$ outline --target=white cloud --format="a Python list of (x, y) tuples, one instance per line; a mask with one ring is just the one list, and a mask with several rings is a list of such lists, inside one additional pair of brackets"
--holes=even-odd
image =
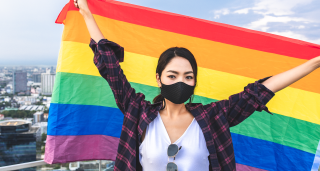
[(212, 11), (211, 13), (214, 13), (214, 19), (219, 19), (221, 15), (226, 15), (230, 14), (230, 10), (226, 8), (224, 8), (224, 9)]
[[(243, 14), (247, 14), (250, 10), (254, 13), (259, 14), (263, 16), (263, 18), (257, 20), (245, 25), (246, 28), (263, 31), (268, 31), (269, 27), (268, 26), (269, 23), (275, 23), (273, 22), (282, 23), (286, 23), (294, 21), (294, 22), (311, 23), (316, 22), (312, 20), (300, 17), (296, 17), (292, 16), (296, 13), (293, 12), (293, 8), (295, 8), (298, 6), (305, 5), (310, 3), (314, 0), (280, 0), (282, 1), (276, 0), (256, 0), (254, 6), (249, 8), (245, 8), (238, 10), (237, 10), (232, 13)], [(306, 26), (302, 26), (298, 29), (302, 29)]]
[(241, 14), (248, 14), (248, 13), (250, 9), (251, 8), (246, 8), (238, 10), (237, 10), (232, 13)]
[(275, 17), (277, 16), (264, 15), (263, 18), (260, 19), (256, 21), (254, 21), (249, 24), (244, 27), (246, 27), (250, 29), (266, 31), (270, 28), (267, 25), (272, 22), (287, 23), (292, 21), (299, 22), (308, 23), (313, 22), (307, 19), (294, 17), (285, 16)]
[(257, 0), (255, 4), (251, 9), (255, 12), (261, 14), (268, 15), (272, 14), (273, 15), (279, 16), (286, 15), (291, 15), (295, 13), (292, 10), (293, 8), (298, 6), (299, 5), (305, 5), (310, 3), (314, 0), (280, 0), (282, 1), (276, 0)]
[[(230, 9), (227, 13), (222, 13), (226, 8), (219, 10), (215, 11), (215, 19), (219, 19), (223, 15), (239, 15), (246, 19), (247, 23), (242, 22), (240, 26), (250, 29), (267, 32), (283, 36), (319, 44), (320, 44), (320, 35), (315, 38), (310, 38), (310, 37), (315, 37), (316, 33), (315, 33), (314, 29), (318, 29), (318, 26), (320, 22), (320, 18), (314, 16), (319, 14), (319, 11), (312, 6), (320, 4), (315, 0), (252, 0), (254, 5), (248, 6), (242, 6), (241, 8), (233, 6), (227, 8)], [(311, 9), (311, 11), (306, 11), (306, 9)], [(247, 19), (251, 17), (253, 18), (250, 20)], [(308, 38), (307, 35), (311, 35)]]
[(297, 39), (305, 41), (314, 43), (319, 44), (320, 44), (320, 39), (310, 39), (303, 35), (295, 33), (291, 31), (283, 31), (281, 32), (270, 32), (270, 33), (283, 36), (295, 39)]

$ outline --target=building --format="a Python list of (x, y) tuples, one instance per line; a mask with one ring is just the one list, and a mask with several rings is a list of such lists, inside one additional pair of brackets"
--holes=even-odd
[(44, 118), (46, 123), (48, 120), (48, 113), (44, 113)]
[(14, 95), (16, 93), (23, 92), (27, 93), (27, 72), (23, 72), (22, 70), (16, 70), (15, 72), (14, 70), (13, 77), (13, 91)]
[(33, 74), (32, 79), (34, 83), (41, 83), (41, 74)]
[(41, 76), (41, 94), (44, 95), (52, 95), (54, 83), (55, 78), (55, 74), (54, 73), (50, 73), (50, 69), (49, 71), (48, 69), (46, 73), (42, 73)]
[[(0, 140), (1, 138), (0, 145), (0, 167), (5, 166), (28, 162), (36, 161), (36, 137), (35, 135), (39, 128), (31, 128), (31, 122), (26, 120), (8, 120), (0, 122)], [(37, 170), (34, 168), (29, 168), (27, 169), (20, 169), (23, 170)]]
[(39, 87), (37, 87), (35, 92), (38, 94), (42, 93), (41, 92), (41, 88)]
[(16, 103), (20, 104), (22, 106), (27, 105), (31, 105), (37, 102), (37, 97), (31, 96), (17, 96), (13, 98), (18, 102)]
[(44, 117), (44, 113), (42, 112), (37, 112), (33, 114), (34, 118), (33, 123), (35, 124), (36, 123), (45, 121)]
[(39, 127), (39, 130), (38, 130), (41, 136), (44, 132), (44, 134), (47, 134), (47, 127), (48, 123), (46, 122), (37, 122), (39, 123), (35, 123), (32, 127)]
[(51, 101), (52, 97), (48, 97), (44, 96), (43, 99), (43, 105), (44, 105), (48, 108), (50, 108)]
[(6, 102), (10, 102), (11, 100), (11, 98), (9, 97), (5, 97), (3, 101)]
[(23, 72), (22, 70), (15, 70), (13, 74), (13, 86), (12, 84), (13, 93), (26, 92), (27, 90), (27, 72)]
[(11, 93), (11, 89), (8, 85), (5, 89), (6, 93), (10, 94)]
[(51, 74), (55, 74), (56, 72), (55, 68), (52, 66), (50, 68), (50, 72)]

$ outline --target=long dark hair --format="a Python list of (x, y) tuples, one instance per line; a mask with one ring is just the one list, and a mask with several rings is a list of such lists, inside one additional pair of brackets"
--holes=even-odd
[[(156, 70), (156, 74), (157, 72), (159, 74), (159, 78), (161, 78), (162, 71), (164, 70), (167, 65), (173, 58), (178, 56), (186, 59), (189, 61), (192, 67), (194, 75), (195, 82), (195, 86), (196, 86), (197, 80), (197, 64), (195, 59), (193, 55), (188, 49), (180, 47), (172, 47), (163, 52), (160, 56)], [(162, 101), (165, 103), (164, 97), (162, 96), (160, 92), (160, 87), (159, 89), (159, 95), (157, 96), (153, 99), (153, 103), (156, 103)], [(193, 93), (189, 100), (189, 104), (192, 102), (194, 95)], [(161, 108), (164, 109), (165, 105)], [(188, 107), (187, 110), (189, 110)]]

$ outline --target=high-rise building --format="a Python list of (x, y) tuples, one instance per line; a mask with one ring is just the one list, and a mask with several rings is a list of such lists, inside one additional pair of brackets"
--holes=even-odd
[(15, 72), (14, 70), (13, 77), (13, 93), (16, 93), (23, 92), (27, 93), (27, 72), (23, 72), (22, 70), (16, 70)]
[(33, 74), (32, 77), (32, 81), (36, 83), (41, 83), (41, 74)]
[(54, 82), (55, 78), (55, 74), (50, 73), (50, 69), (49, 71), (48, 69), (46, 73), (42, 73), (41, 76), (41, 94), (44, 95), (51, 95), (53, 90)]
[[(31, 122), (26, 120), (8, 120), (0, 122), (0, 140), (1, 138), (0, 145), (0, 167), (34, 161), (36, 161), (36, 135), (35, 135), (39, 128), (31, 128)], [(35, 168), (30, 168), (27, 170), (36, 170)], [(22, 170), (26, 170), (28, 169), (24, 169)]]
[(56, 72), (53, 66), (50, 67), (50, 72), (51, 74), (55, 74)]
[(33, 124), (36, 123), (45, 121), (44, 120), (44, 113), (42, 112), (37, 112), (33, 114), (34, 117)]

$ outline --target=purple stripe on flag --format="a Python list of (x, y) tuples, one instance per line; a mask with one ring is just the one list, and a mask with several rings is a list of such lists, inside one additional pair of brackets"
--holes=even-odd
[(265, 170), (249, 166), (236, 163), (236, 170), (239, 171), (267, 171)]
[(115, 160), (116, 158), (118, 145), (119, 143), (119, 138), (103, 135), (91, 135), (69, 136), (53, 136), (47, 135), (44, 161), (49, 164), (62, 163), (78, 161), (93, 160)]

